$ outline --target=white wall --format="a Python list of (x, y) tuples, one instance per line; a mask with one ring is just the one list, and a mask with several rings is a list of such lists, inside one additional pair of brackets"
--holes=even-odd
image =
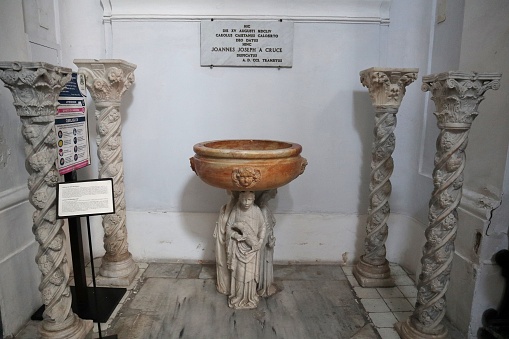
[[(35, 255), (38, 247), (31, 230), (33, 209), (28, 201), (27, 179), (28, 175), (24, 167), (24, 142), (21, 135), (21, 124), (12, 104), (12, 94), (1, 83), (0, 90), (0, 273), (0, 310), (3, 335), (11, 335), (17, 332), (30, 316), (41, 304), (38, 287), (40, 276), (35, 260)], [(0, 34), (0, 46), (4, 46), (0, 51), (0, 61), (30, 61), (29, 42), (25, 34), (23, 9), (21, 1), (1, 1), (0, 6), (0, 31), (5, 33)]]
[[(188, 167), (193, 145), (204, 140), (232, 138), (262, 138), (294, 141), (302, 145), (309, 165), (303, 175), (281, 189), (272, 204), (278, 219), (276, 261), (341, 261), (347, 257), (350, 264), (361, 252), (367, 201), (374, 113), (367, 91), (360, 83), (358, 72), (371, 66), (412, 67), (427, 69), (432, 3), (393, 1), (390, 10), (391, 24), (350, 19), (360, 14), (348, 7), (349, 22), (309, 10), (305, 14), (315, 20), (304, 20), (299, 15), (284, 17), (295, 21), (294, 64), (291, 69), (207, 68), (199, 67), (199, 17), (206, 15), (212, 6), (200, 8), (179, 3), (174, 5), (184, 13), (191, 12), (196, 16), (175, 17), (146, 3), (133, 12), (134, 2), (103, 1), (111, 20), (111, 28), (107, 23), (106, 54), (137, 64), (136, 83), (123, 97), (123, 138), (126, 193), (130, 250), (138, 260), (213, 260), (212, 250), (203, 250), (211, 240), (214, 215), (226, 201), (226, 193), (201, 182)], [(425, 100), (418, 81), (409, 86), (398, 116), (396, 166), (393, 182), (393, 213), (403, 216), (395, 221), (396, 229), (417, 227), (418, 232), (410, 232), (417, 242), (422, 243), (421, 226), (414, 220), (425, 220), (427, 202), (431, 190), (424, 181), (414, 184), (420, 155), (417, 151)], [(278, 7), (252, 4), (257, 15), (277, 15)], [(284, 239), (292, 232), (292, 224), (302, 230), (294, 240)], [(95, 237), (96, 256), (102, 253), (101, 233)], [(374, 1), (364, 1), (352, 7), (360, 11)], [(399, 258), (405, 250), (396, 248), (389, 255)], [(245, 5), (237, 5), (237, 17), (248, 10)], [(419, 256), (414, 254), (415, 260), (406, 264), (415, 270)], [(375, 8), (382, 18), (388, 8)], [(226, 5), (220, 13), (229, 14), (231, 9)], [(62, 52), (78, 56), (72, 48), (67, 52), (65, 47)], [(164, 6), (163, 2), (156, 1), (153, 6)], [(74, 12), (86, 12), (75, 7)]]

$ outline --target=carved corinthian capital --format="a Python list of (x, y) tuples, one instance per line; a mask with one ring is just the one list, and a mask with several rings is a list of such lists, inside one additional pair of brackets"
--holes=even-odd
[(414, 313), (406, 321), (396, 324), (396, 329), (402, 338), (448, 338), (447, 328), (441, 323), (446, 311), (445, 295), (450, 279), (450, 274), (454, 252), (454, 245), (458, 224), (457, 208), (462, 197), (463, 172), (465, 165), (465, 151), (468, 140), (468, 135), (472, 122), (478, 114), (479, 103), (484, 99), (483, 95), (488, 89), (499, 89), (501, 74), (492, 73), (456, 72), (447, 72), (423, 77), (423, 91), (430, 91), (436, 107), (435, 113), (440, 131), (436, 144), (435, 167), (433, 173), (434, 190), (429, 205), (429, 224), (425, 232), (426, 240), (421, 261), (422, 269), (417, 286), (418, 292)]
[(389, 200), (392, 188), (390, 178), (394, 168), (392, 154), (395, 148), (395, 139), (394, 132), (396, 125), (396, 114), (405, 93), (406, 87), (417, 78), (418, 69), (380, 68), (371, 68), (360, 72), (361, 82), (369, 91), (375, 111), (374, 141), (372, 147), (371, 177), (370, 184), (369, 207), (366, 231), (367, 235), (365, 239), (365, 251), (354, 267), (353, 272), (360, 285), (364, 287), (382, 287), (395, 286), (390, 274), (389, 264), (386, 258), (386, 252), (385, 243), (388, 236), (388, 229), (387, 222), (390, 212)]
[(381, 107), (388, 108), (394, 108), (398, 109), (406, 92), (406, 87), (417, 79), (418, 68), (374, 68), (370, 68), (360, 72), (360, 80), (363, 86), (368, 88), (372, 103), (375, 108)]
[(104, 247), (106, 251), (99, 272), (98, 282), (102, 284), (121, 286), (128, 286), (138, 271), (138, 267), (134, 262), (128, 248), (126, 222), (126, 210), (124, 192), (124, 175), (122, 151), (120, 103), (122, 94), (134, 83), (134, 72), (136, 65), (121, 60), (108, 59), (104, 60), (73, 60), (79, 68), (79, 73), (85, 75), (87, 87), (95, 103), (97, 124), (98, 148), (97, 153), (100, 161), (99, 172), (99, 178), (114, 178), (115, 214), (103, 216), (104, 240)]
[(62, 88), (71, 78), (71, 70), (44, 63), (0, 62), (0, 78), (13, 95), (15, 108), (22, 124), (22, 134), (25, 140), (26, 168), (30, 176), (28, 180), (29, 200), (36, 210), (33, 215), (33, 223), (32, 230), (39, 245), (36, 262), (43, 276), (39, 287), (45, 307), (43, 318), (39, 331), (42, 338), (83, 338), (92, 328), (92, 321), (84, 321), (76, 316), (71, 309), (71, 296), (68, 284), (69, 278), (69, 270), (64, 246), (65, 235), (62, 229), (63, 221), (56, 219), (56, 186), (59, 180), (59, 174), (55, 165), (57, 157), (57, 141), (54, 126), (57, 99)]

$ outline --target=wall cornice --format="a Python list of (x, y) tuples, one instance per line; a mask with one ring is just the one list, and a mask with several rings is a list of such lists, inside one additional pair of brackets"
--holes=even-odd
[(287, 0), (283, 1), (269, 0), (246, 1), (222, 0), (147, 0), (143, 1), (135, 0), (101, 0), (104, 9), (103, 20), (106, 23), (126, 21), (194, 21), (210, 19), (225, 20), (288, 20), (298, 22), (323, 22), (356, 23), (388, 25), (391, 0)]
[(18, 204), (24, 202), (28, 201), (29, 191), (26, 185), (20, 185), (20, 186), (9, 189), (0, 193), (0, 212)]

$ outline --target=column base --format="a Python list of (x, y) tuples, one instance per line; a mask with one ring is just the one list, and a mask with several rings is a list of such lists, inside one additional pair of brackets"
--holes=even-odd
[(357, 263), (353, 268), (353, 274), (359, 284), (363, 287), (392, 287), (396, 286), (394, 281), (392, 277), (391, 278), (389, 263), (386, 259), (382, 265), (372, 265), (363, 261), (363, 255)]
[[(39, 327), (39, 333), (42, 339), (82, 339), (87, 337), (91, 332), (93, 328), (93, 324), (92, 320), (85, 320), (81, 319), (73, 313), (72, 313), (69, 320), (64, 321), (61, 329), (60, 326), (55, 326), (55, 324), (48, 324), (44, 319)], [(66, 322), (69, 322), (68, 326), (64, 327)]]
[(394, 327), (401, 339), (444, 339), (451, 338), (446, 327), (442, 327), (442, 330), (435, 334), (424, 333), (415, 328), (412, 324), (410, 318), (405, 321), (399, 322), (394, 325)]
[(103, 286), (108, 286), (127, 287), (133, 282), (135, 277), (139, 270), (138, 265), (134, 261), (130, 253), (128, 258), (122, 261), (114, 262), (110, 261), (106, 261), (104, 257), (102, 258), (102, 262), (99, 270), (99, 274), (96, 278), (97, 284)]

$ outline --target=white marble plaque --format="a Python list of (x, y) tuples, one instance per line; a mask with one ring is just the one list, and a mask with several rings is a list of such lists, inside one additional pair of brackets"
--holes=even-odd
[(267, 21), (248, 21), (202, 20), (201, 25), (201, 66), (230, 66), (253, 67), (292, 67), (293, 59), (293, 22)]

